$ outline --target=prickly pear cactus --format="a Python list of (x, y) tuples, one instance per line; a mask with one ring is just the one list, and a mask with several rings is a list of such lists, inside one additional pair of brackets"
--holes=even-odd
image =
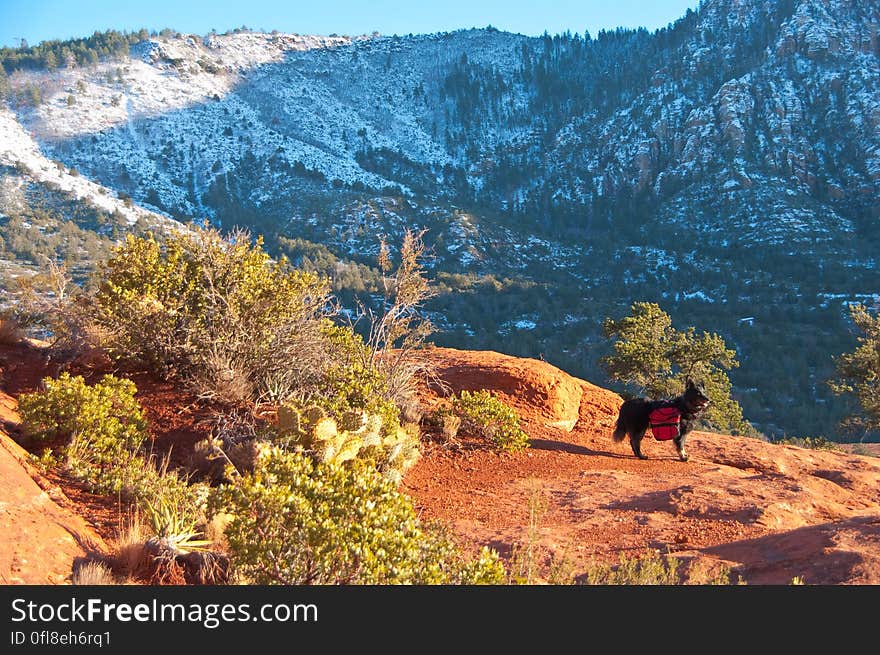
[(287, 446), (307, 451), (321, 462), (338, 464), (358, 458), (371, 460), (390, 479), (399, 482), (404, 472), (417, 461), (419, 454), (419, 436), (417, 424), (385, 430), (381, 416), (360, 410), (345, 411), (338, 419), (331, 418), (320, 406), (312, 405), (301, 409), (291, 406), (282, 406), (278, 412), (279, 440)]
[(311, 405), (305, 408), (304, 408), (301, 414), (303, 421), (308, 425), (313, 425), (321, 419), (326, 417), (326, 413), (324, 409), (317, 405)]
[(401, 427), (389, 432), (382, 438), (383, 456), (379, 463), (379, 468), (389, 479), (399, 482), (403, 474), (416, 463), (420, 455), (417, 427)]
[(335, 455), (334, 462), (339, 463), (351, 460), (356, 458), (361, 450), (362, 445), (361, 439), (356, 436), (350, 436), (339, 448)]
[(283, 405), (278, 410), (278, 427), (286, 432), (300, 433), (302, 420), (300, 411), (295, 407), (288, 405)]
[(307, 432), (310, 442), (315, 445), (327, 443), (332, 444), (337, 441), (339, 434), (338, 427), (335, 420), (329, 417), (325, 417), (316, 422)]
[(339, 422), (339, 428), (345, 431), (353, 433), (363, 429), (367, 424), (368, 414), (361, 410), (350, 410), (343, 413)]

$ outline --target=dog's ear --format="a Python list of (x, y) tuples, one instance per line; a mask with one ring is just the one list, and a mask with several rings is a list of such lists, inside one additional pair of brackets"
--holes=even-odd
[(695, 385), (693, 381), (690, 377), (686, 377), (686, 388), (691, 388), (695, 387)]

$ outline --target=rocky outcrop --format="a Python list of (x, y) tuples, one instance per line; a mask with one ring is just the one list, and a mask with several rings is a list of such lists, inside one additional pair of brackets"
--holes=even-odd
[(446, 348), (432, 348), (424, 352), (424, 357), (435, 366), (438, 377), (447, 386), (449, 392), (490, 390), (515, 409), (523, 420), (570, 432), (579, 420), (582, 405), (615, 412), (621, 398), (614, 393), (581, 380), (542, 360), (515, 357), (492, 351), (465, 351)]
[[(465, 448), (448, 448), (423, 435), (421, 459), (406, 473), (399, 488), (412, 498), (422, 519), (447, 524), (461, 543), (477, 548), (488, 544), (507, 557), (528, 539), (533, 552), (564, 565), (579, 582), (594, 561), (618, 562), (620, 556), (636, 557), (651, 549), (672, 554), (688, 567), (731, 567), (735, 576), (750, 584), (789, 584), (795, 577), (808, 584), (880, 584), (880, 459), (850, 452), (820, 451), (735, 436), (696, 432), (688, 439), (689, 463), (679, 461), (671, 444), (646, 438), (643, 450), (650, 460), (635, 459), (626, 443), (614, 444), (610, 435), (621, 399), (616, 394), (574, 377), (544, 361), (514, 357), (496, 352), (432, 348), (419, 353), (434, 366), (441, 384), (427, 385), (420, 398), (427, 407), (447, 401), (451, 392), (490, 389), (516, 410), (530, 438), (530, 447), (519, 453), (500, 453), (478, 444)], [(0, 432), (0, 584), (68, 583), (75, 564), (106, 548), (79, 513), (88, 518), (88, 507), (76, 506), (29, 465), (27, 453)], [(8, 355), (7, 370), (15, 369), (18, 384), (26, 375), (32, 388), (44, 371), (39, 357), (23, 363), (20, 351)], [(0, 426), (18, 423), (14, 399), (0, 391)], [(168, 387), (161, 396), (145, 393), (139, 397), (149, 414), (176, 397)]]

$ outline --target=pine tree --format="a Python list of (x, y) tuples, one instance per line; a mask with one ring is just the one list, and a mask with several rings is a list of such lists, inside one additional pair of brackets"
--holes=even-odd
[(862, 332), (858, 339), (859, 345), (854, 351), (842, 354), (836, 360), (838, 378), (828, 383), (835, 394), (854, 394), (861, 408), (862, 416), (850, 416), (845, 423), (862, 427), (866, 430), (880, 430), (880, 316), (873, 314), (862, 304), (850, 305), (850, 314), (855, 326)]
[(671, 317), (655, 303), (637, 302), (630, 307), (631, 314), (617, 321), (607, 318), (603, 323), (604, 336), (612, 340), (612, 354), (602, 358), (601, 363), (611, 379), (624, 384), (655, 399), (674, 396), (682, 392), (688, 378), (702, 381), (711, 402), (702, 420), (714, 429), (731, 431), (735, 433), (751, 432), (752, 428), (743, 419), (741, 406), (731, 397), (731, 383), (725, 371), (738, 366), (735, 351), (728, 349), (720, 335), (704, 332), (697, 336), (694, 326), (682, 332), (673, 328)]
[(43, 64), (46, 69), (50, 71), (56, 69), (58, 66), (58, 60), (56, 56), (53, 51), (49, 50), (44, 53), (43, 59)]

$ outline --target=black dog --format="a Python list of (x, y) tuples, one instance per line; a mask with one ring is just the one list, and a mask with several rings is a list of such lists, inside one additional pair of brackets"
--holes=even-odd
[[(651, 415), (656, 410), (664, 408), (674, 408), (672, 415), (679, 414), (680, 422), (676, 435), (672, 437), (681, 461), (688, 461), (688, 456), (685, 450), (685, 440), (688, 433), (693, 430), (693, 423), (710, 402), (702, 383), (698, 384), (688, 378), (684, 394), (670, 400), (652, 400), (645, 398), (636, 398), (625, 401), (621, 406), (613, 435), (613, 442), (621, 442), (628, 434), (633, 452), (639, 459), (649, 459), (640, 451), (641, 442), (649, 426), (652, 422)], [(657, 438), (661, 438), (657, 429), (651, 428)]]

